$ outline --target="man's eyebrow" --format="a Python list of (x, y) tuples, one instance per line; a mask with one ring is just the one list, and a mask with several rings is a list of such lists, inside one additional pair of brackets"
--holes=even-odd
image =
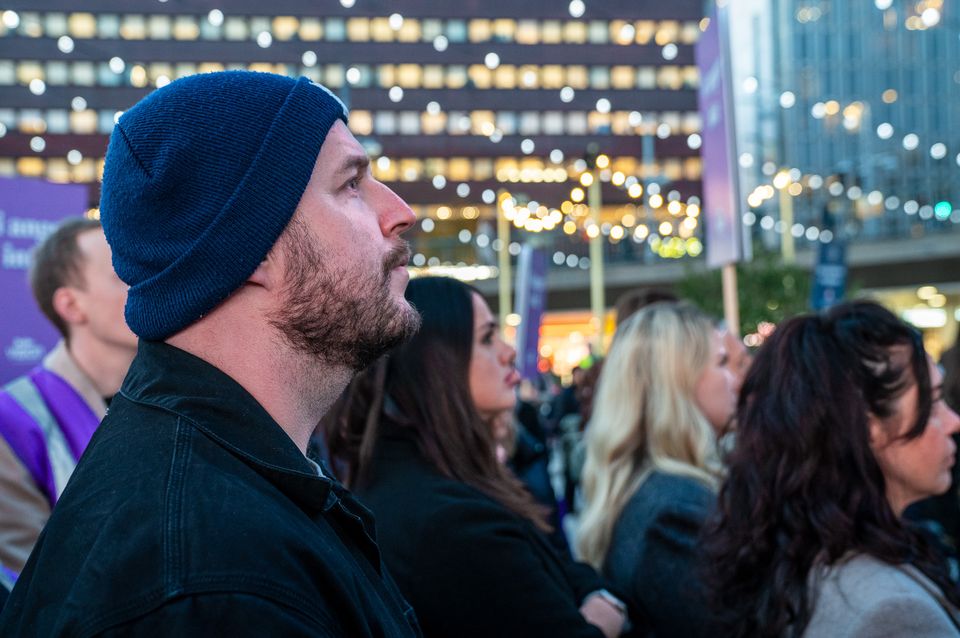
[(337, 177), (343, 174), (354, 174), (354, 173), (366, 170), (370, 163), (369, 158), (365, 155), (356, 155), (346, 158), (334, 173)]

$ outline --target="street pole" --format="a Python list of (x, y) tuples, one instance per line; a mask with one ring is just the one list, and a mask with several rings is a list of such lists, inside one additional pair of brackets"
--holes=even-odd
[(735, 262), (722, 266), (722, 291), (725, 323), (729, 332), (739, 338), (741, 336), (740, 329), (740, 317), (738, 295), (738, 289), (736, 265)]
[[(594, 336), (594, 351), (597, 356), (602, 356), (603, 352), (604, 321), (605, 309), (604, 286), (603, 245), (604, 240), (602, 233), (597, 232), (595, 237), (591, 237), (589, 246), (590, 262), (590, 286), (592, 315), (596, 330)], [(602, 202), (599, 170), (595, 170), (595, 178), (588, 188), (588, 201), (591, 219), (599, 231), (600, 227), (600, 211)]]
[(503, 212), (503, 201), (509, 197), (509, 193), (501, 190), (498, 196), (496, 209), (497, 221), (497, 236), (500, 243), (500, 249), (498, 253), (498, 265), (499, 271), (498, 275), (499, 293), (499, 322), (501, 327), (505, 327), (507, 317), (511, 312), (511, 280), (512, 276), (509, 249), (510, 237), (510, 224)]

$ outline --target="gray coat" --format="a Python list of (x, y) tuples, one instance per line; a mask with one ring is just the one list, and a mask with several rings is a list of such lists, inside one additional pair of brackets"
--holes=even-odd
[(627, 503), (615, 526), (611, 544), (603, 565), (603, 573), (623, 592), (629, 595), (634, 630), (631, 636), (651, 635), (661, 638), (671, 636), (694, 637), (718, 635), (711, 626), (699, 576), (700, 564), (698, 553), (700, 532), (706, 518), (715, 506), (715, 494), (702, 483), (692, 478), (655, 471), (644, 481)]
[(812, 580), (816, 596), (812, 618), (804, 634), (805, 638), (827, 636), (839, 638), (929, 638), (960, 635), (960, 612), (945, 599), (940, 589), (917, 569), (909, 565), (891, 565), (864, 554), (856, 554), (822, 570)]

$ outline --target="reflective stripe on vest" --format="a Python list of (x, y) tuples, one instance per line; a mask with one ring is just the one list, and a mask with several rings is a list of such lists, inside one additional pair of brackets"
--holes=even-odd
[(71, 452), (63, 432), (56, 419), (50, 411), (38, 389), (28, 377), (20, 377), (6, 385), (4, 389), (36, 423), (40, 428), (43, 434), (56, 488), (56, 497), (60, 496), (76, 466), (76, 462)]

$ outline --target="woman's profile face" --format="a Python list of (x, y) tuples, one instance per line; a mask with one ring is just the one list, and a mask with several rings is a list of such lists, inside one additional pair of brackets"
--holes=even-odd
[(470, 393), (476, 408), (483, 418), (490, 419), (514, 407), (516, 400), (515, 388), (520, 382), (520, 376), (515, 367), (516, 350), (503, 340), (498, 324), (483, 298), (478, 293), (471, 293), (473, 302), (474, 318), (474, 329), (472, 349), (468, 378)]
[(943, 398), (943, 378), (937, 366), (928, 358), (933, 401), (929, 420), (922, 434), (912, 439), (900, 438), (915, 424), (918, 407), (918, 387), (915, 382), (897, 401), (894, 415), (883, 421), (871, 417), (871, 446), (885, 478), (887, 497), (898, 516), (910, 503), (947, 491), (951, 483), (951, 468), (955, 461), (956, 446), (951, 437), (960, 429), (960, 417), (948, 407)]
[(714, 330), (710, 337), (710, 353), (708, 361), (697, 380), (694, 390), (694, 401), (714, 430), (718, 434), (724, 431), (733, 417), (736, 406), (736, 382), (727, 362), (728, 356), (720, 334)]

